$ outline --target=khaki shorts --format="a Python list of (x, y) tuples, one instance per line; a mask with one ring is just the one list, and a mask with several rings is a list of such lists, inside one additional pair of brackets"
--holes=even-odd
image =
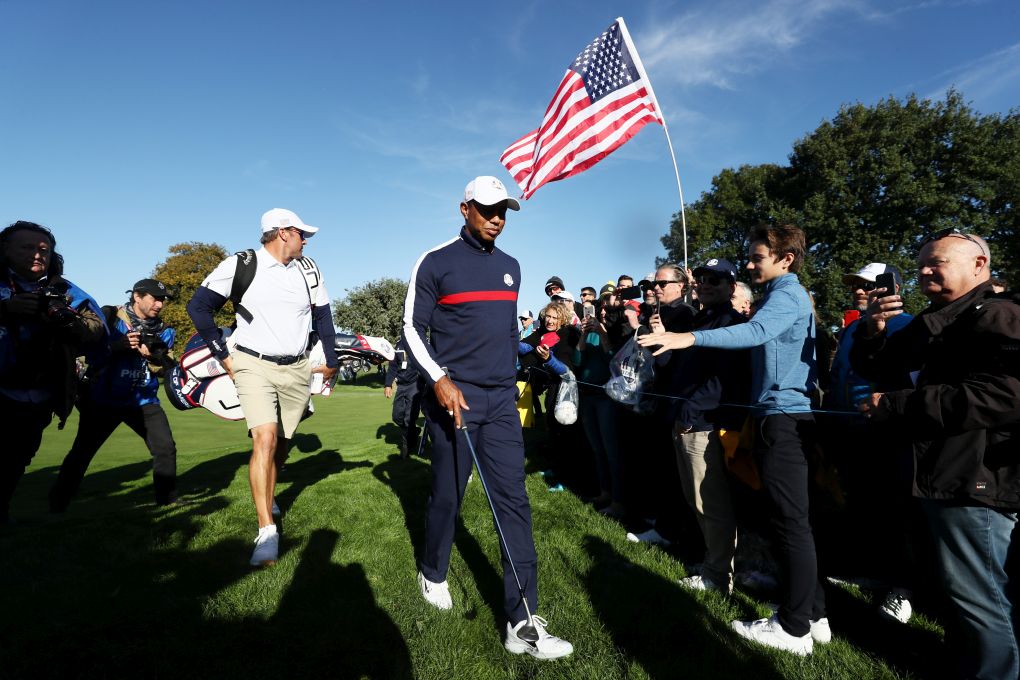
[(235, 384), (240, 402), (249, 430), (268, 423), (277, 423), (279, 435), (287, 439), (292, 438), (310, 399), (309, 387), (312, 369), (306, 357), (294, 364), (285, 366), (278, 365), (241, 352), (231, 353)]

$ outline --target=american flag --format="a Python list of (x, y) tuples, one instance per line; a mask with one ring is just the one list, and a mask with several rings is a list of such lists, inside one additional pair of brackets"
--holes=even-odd
[(652, 89), (623, 19), (619, 17), (608, 29), (586, 46), (569, 67), (545, 113), (541, 126), (510, 145), (503, 153), (500, 160), (521, 188), (525, 199), (530, 198), (543, 184), (575, 175), (596, 164), (632, 137), (649, 121), (664, 124)]

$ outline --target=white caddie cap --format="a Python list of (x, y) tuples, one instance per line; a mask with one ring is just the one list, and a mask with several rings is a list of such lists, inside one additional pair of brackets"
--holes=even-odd
[(304, 232), (309, 236), (314, 235), (320, 228), (305, 224), (294, 212), (286, 209), (278, 208), (274, 208), (262, 214), (261, 223), (261, 230), (263, 234), (274, 229), (295, 228), (299, 229)]
[(479, 176), (467, 184), (464, 193), (464, 203), (471, 201), (487, 206), (494, 205), (502, 201), (507, 201), (508, 208), (516, 211), (520, 210), (520, 202), (516, 199), (509, 197), (505, 187), (499, 179), (491, 176)]
[(572, 303), (575, 301), (573, 295), (568, 291), (563, 290), (553, 294), (550, 299), (556, 301), (556, 300), (568, 302)]
[(889, 272), (893, 273), (896, 280), (897, 284), (901, 284), (899, 271), (895, 268), (883, 263), (872, 262), (868, 264), (856, 272), (843, 275), (842, 280), (843, 284), (850, 284), (859, 279), (873, 283), (876, 281), (878, 275)]

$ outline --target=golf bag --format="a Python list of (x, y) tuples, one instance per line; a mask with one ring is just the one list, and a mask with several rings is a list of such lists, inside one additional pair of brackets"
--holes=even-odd
[[(178, 362), (168, 369), (164, 378), (164, 391), (169, 402), (180, 411), (201, 407), (226, 420), (240, 420), (244, 417), (234, 384), (219, 361), (215, 358), (201, 337), (197, 333), (189, 339)], [(335, 346), (339, 361), (338, 377), (348, 380), (357, 371), (395, 358), (393, 346), (384, 338), (368, 336), (337, 334)], [(335, 381), (324, 382), (320, 373), (313, 373), (308, 393), (327, 396), (331, 394)], [(313, 369), (326, 363), (321, 343), (317, 339), (307, 354)], [(220, 328), (227, 346), (231, 351), (236, 344), (229, 328)]]

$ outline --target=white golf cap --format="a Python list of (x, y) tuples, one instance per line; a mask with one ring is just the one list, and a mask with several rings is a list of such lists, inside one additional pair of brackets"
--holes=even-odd
[(518, 316), (519, 319), (533, 319), (535, 314), (530, 310), (526, 309), (524, 310), (520, 310)]
[(491, 176), (479, 176), (467, 184), (464, 193), (464, 202), (474, 201), (479, 204), (487, 206), (494, 205), (502, 201), (507, 201), (507, 207), (518, 212), (521, 203), (516, 199), (509, 197), (505, 187), (499, 179)]
[(314, 235), (320, 228), (305, 224), (294, 212), (286, 209), (278, 208), (274, 208), (262, 214), (261, 223), (261, 229), (263, 234), (274, 229), (295, 228), (299, 229), (304, 232), (309, 236)]
[(868, 264), (856, 272), (843, 275), (842, 280), (843, 284), (850, 284), (859, 279), (874, 283), (878, 275), (889, 272), (894, 274), (896, 282), (900, 283), (901, 276), (899, 271), (894, 267), (881, 263), (874, 262)]

